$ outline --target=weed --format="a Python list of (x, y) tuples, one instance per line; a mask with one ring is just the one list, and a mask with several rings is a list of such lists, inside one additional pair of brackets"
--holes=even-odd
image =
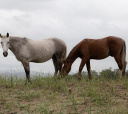
[(72, 106), (76, 114), (77, 112), (78, 114), (77, 103), (77, 99), (75, 99), (75, 97), (72, 93), (70, 96), (71, 103), (72, 101)]
[[(77, 74), (74, 75), (69, 75), (63, 78), (54, 77), (50, 76), (42, 76), (44, 75), (35, 76), (31, 79), (33, 83), (29, 83), (25, 86), (24, 87), (25, 78), (17, 78), (17, 76), (5, 77), (0, 76), (0, 113), (40, 113), (45, 114), (56, 113), (60, 114), (67, 113), (86, 113), (86, 112), (90, 114), (93, 113), (116, 113), (127, 113), (128, 107), (127, 99), (128, 95), (127, 88), (128, 90), (128, 82), (127, 84), (128, 79), (127, 78), (123, 78), (120, 80), (116, 78), (117, 73), (110, 76), (108, 78), (106, 73), (105, 76), (92, 76), (95, 77), (91, 80), (89, 80), (87, 76), (82, 76), (82, 80), (77, 80)], [(108, 72), (108, 69), (107, 71), (104, 72)]]

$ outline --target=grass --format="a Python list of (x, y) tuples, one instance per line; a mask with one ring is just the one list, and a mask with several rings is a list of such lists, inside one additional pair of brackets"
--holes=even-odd
[(25, 79), (20, 79), (15, 76), (14, 77), (12, 76), (8, 78), (6, 76), (4, 77), (0, 76), (0, 114), (8, 113), (15, 114), (30, 113), (39, 114), (37, 113), (46, 114), (105, 114), (117, 114), (124, 113), (122, 114), (128, 113), (128, 79), (123, 77), (120, 81), (118, 78), (112, 78), (114, 79), (103, 77), (105, 76), (94, 76), (92, 80), (89, 80), (88, 77), (83, 77), (82, 80), (77, 80), (76, 76), (72, 75), (61, 79), (55, 78), (50, 77), (52, 76), (46, 77), (36, 76), (32, 78), (32, 83), (25, 86), (24, 87)]

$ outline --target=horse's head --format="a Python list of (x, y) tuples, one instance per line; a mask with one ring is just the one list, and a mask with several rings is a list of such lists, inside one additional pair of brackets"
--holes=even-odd
[(71, 64), (69, 60), (67, 59), (65, 60), (63, 60), (63, 64), (64, 64), (61, 70), (60, 76), (61, 75), (65, 76), (66, 75), (70, 72), (71, 68)]
[(8, 32), (6, 36), (2, 36), (0, 33), (1, 43), (3, 49), (3, 53), (4, 57), (7, 57), (8, 53), (9, 45), (9, 34)]

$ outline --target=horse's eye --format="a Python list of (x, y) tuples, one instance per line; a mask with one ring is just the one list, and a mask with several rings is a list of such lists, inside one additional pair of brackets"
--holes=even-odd
[(7, 42), (8, 44), (10, 43), (8, 42)]
[(2, 45), (2, 42), (1, 43)]

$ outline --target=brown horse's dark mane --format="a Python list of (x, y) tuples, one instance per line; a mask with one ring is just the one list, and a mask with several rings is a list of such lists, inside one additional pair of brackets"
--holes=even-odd
[(78, 48), (85, 39), (84, 39), (74, 47), (73, 48), (69, 54), (67, 58), (68, 61), (69, 59), (72, 64), (77, 58), (78, 56), (79, 58), (79, 55)]

